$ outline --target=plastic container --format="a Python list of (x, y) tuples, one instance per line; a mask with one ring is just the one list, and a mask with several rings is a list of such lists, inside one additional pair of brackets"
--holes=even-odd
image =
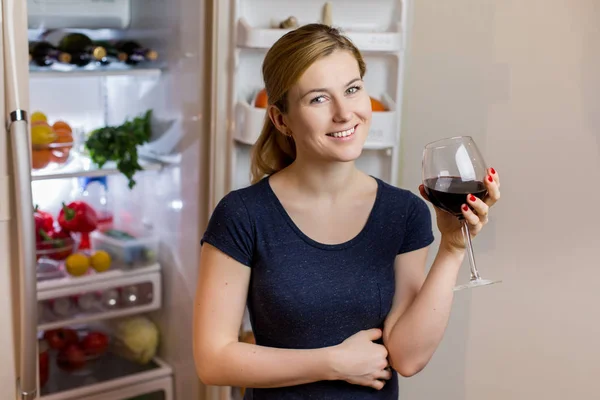
[(95, 250), (103, 250), (109, 253), (111, 257), (111, 268), (130, 269), (149, 266), (157, 262), (159, 240), (157, 236), (148, 231), (129, 231), (113, 229), (103, 231), (95, 231), (91, 233), (92, 248)]
[(52, 143), (44, 145), (32, 145), (31, 161), (33, 170), (48, 169), (53, 169), (68, 163), (72, 157), (71, 150), (74, 144), (73, 142), (65, 142), (63, 143)]
[(37, 261), (36, 270), (37, 280), (40, 281), (50, 279), (62, 278), (65, 274), (63, 266), (63, 261), (71, 254), (78, 250), (78, 244), (75, 238), (71, 237), (61, 238), (36, 242), (36, 255)]

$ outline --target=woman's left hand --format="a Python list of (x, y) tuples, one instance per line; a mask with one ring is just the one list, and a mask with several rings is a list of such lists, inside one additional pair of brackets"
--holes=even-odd
[[(487, 196), (482, 200), (470, 194), (466, 195), (466, 202), (462, 205), (461, 210), (463, 216), (469, 224), (471, 236), (475, 237), (487, 223), (490, 209), (500, 198), (500, 185), (498, 173), (493, 168), (489, 168), (484, 182), (487, 190)], [(462, 251), (467, 247), (463, 236), (459, 219), (455, 216), (434, 206), (436, 212), (437, 220), (437, 225), (442, 235), (442, 242), (453, 249)], [(423, 185), (419, 185), (419, 190), (422, 196), (427, 200), (429, 199), (424, 189)]]

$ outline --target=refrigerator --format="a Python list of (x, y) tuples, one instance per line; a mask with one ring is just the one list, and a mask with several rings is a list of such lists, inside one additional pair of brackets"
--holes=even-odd
[[(383, 104), (384, 111), (374, 112), (369, 137), (357, 165), (366, 172), (396, 185), (401, 153), (401, 125), (402, 93), (411, 7), (410, 0), (331, 0), (280, 1), (272, 0), (97, 0), (2, 0), (0, 49), (1, 121), (6, 130), (0, 137), (0, 360), (0, 385), (3, 399), (84, 400), (234, 400), (243, 396), (243, 388), (205, 387), (196, 376), (191, 339), (195, 289), (199, 263), (200, 240), (213, 208), (227, 192), (250, 184), (249, 167), (251, 148), (259, 133), (266, 110), (254, 105), (254, 97), (262, 88), (261, 63), (269, 47), (290, 28), (283, 28), (282, 22), (293, 16), (299, 24), (326, 22), (342, 29), (361, 50), (367, 63), (366, 85), (372, 98)], [(33, 211), (34, 204), (57, 218), (63, 203), (80, 198), (82, 183), (101, 182), (116, 224), (137, 227), (147, 233), (154, 258), (143, 266), (73, 275), (62, 259), (49, 271), (40, 262)], [(97, 328), (110, 334), (120, 320), (143, 318), (157, 327), (159, 340), (155, 356), (142, 365), (108, 352), (79, 370), (69, 372), (57, 366), (56, 352), (50, 351), (48, 370), (40, 371), (44, 332), (65, 328), (75, 329), (82, 335)], [(41, 67), (28, 60), (28, 42), (45, 41), (56, 45), (69, 33), (83, 33), (96, 42), (133, 39), (157, 52), (158, 59), (137, 64), (91, 62), (83, 67), (60, 62)], [(141, 169), (134, 174), (134, 187), (112, 161), (98, 169), (83, 144), (93, 131), (102, 127), (117, 126), (142, 114), (152, 109), (150, 140), (137, 148)], [(74, 141), (66, 158), (40, 159), (32, 143), (32, 128), (39, 123), (35, 111), (42, 111), (49, 122), (68, 121)], [(121, 306), (112, 308), (106, 303), (92, 310), (58, 314), (59, 299), (69, 299), (71, 305), (87, 293), (116, 292), (121, 296)], [(134, 286), (138, 291), (136, 301), (123, 307), (124, 293)], [(247, 312), (240, 326), (240, 337), (246, 337), (251, 328)], [(90, 253), (103, 246), (93, 231)]]

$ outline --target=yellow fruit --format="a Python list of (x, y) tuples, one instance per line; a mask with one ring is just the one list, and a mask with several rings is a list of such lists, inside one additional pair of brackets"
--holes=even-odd
[(97, 250), (99, 251), (95, 251), (91, 257), (91, 265), (93, 269), (97, 272), (103, 272), (109, 269), (111, 265), (111, 257), (106, 251), (102, 250)]
[(31, 114), (30, 121), (32, 124), (36, 122), (42, 121), (43, 122), (47, 122), (47, 116), (43, 113), (39, 111), (36, 111)]
[(53, 142), (57, 139), (57, 136), (53, 129), (49, 126), (40, 124), (31, 127), (31, 139), (33, 145), (45, 145), (49, 144)]
[(75, 253), (70, 255), (69, 255), (65, 261), (65, 266), (68, 273), (73, 276), (81, 276), (87, 273), (89, 269), (90, 265), (90, 260), (88, 256), (82, 253)]

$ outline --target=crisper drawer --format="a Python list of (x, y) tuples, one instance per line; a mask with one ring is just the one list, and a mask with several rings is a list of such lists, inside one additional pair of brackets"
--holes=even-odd
[(38, 283), (38, 329), (45, 330), (138, 314), (161, 308), (161, 282), (160, 265), (156, 265), (129, 271), (118, 270), (82, 277), (71, 277)]
[(42, 390), (40, 400), (173, 400), (172, 368), (156, 357), (149, 365), (139, 366), (124, 360), (106, 358), (105, 361), (106, 365), (99, 365), (97, 369), (88, 375), (79, 377), (71, 375), (62, 376), (60, 370), (56, 370), (54, 375), (51, 371), (49, 382)]

